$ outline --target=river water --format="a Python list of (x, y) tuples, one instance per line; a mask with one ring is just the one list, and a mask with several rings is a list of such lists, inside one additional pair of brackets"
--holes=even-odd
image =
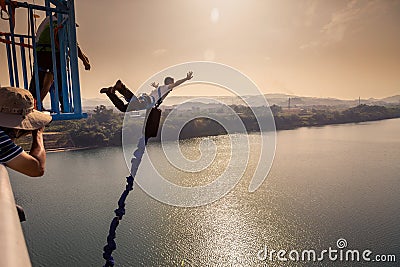
[[(252, 155), (244, 176), (233, 190), (214, 203), (196, 208), (173, 207), (159, 202), (149, 196), (136, 185), (127, 200), (126, 213), (117, 231), (117, 249), (113, 255), (118, 266), (400, 266), (400, 119), (374, 122), (295, 129), (277, 132), (277, 148), (274, 162), (268, 177), (257, 191), (250, 194), (247, 190), (258, 158)], [(103, 266), (102, 251), (117, 201), (124, 187), (128, 169), (125, 163), (122, 148), (102, 148), (90, 150), (55, 153), (48, 154), (47, 171), (44, 177), (37, 179), (28, 178), (11, 171), (10, 176), (17, 203), (24, 207), (27, 217), (23, 227), (33, 266)], [(322, 262), (294, 261), (281, 262), (276, 260), (263, 259), (259, 251), (266, 247), (270, 250), (310, 250), (321, 251), (330, 247), (337, 249), (337, 241), (340, 237), (347, 240), (347, 249), (371, 250), (373, 254), (395, 254), (397, 262), (387, 263), (348, 262), (330, 261), (327, 256)], [(202, 184), (221, 172), (221, 166), (229, 156), (228, 136), (211, 137), (219, 149), (214, 160), (221, 164), (212, 164), (202, 175), (189, 175), (176, 171), (160, 156), (158, 168), (165, 170), (174, 182), (186, 185)], [(200, 139), (187, 140), (181, 143), (182, 152), (195, 159), (199, 154)], [(157, 155), (161, 150), (157, 144), (150, 144), (148, 152)], [(251, 144), (257, 146), (260, 137), (256, 134), (250, 136)], [(145, 170), (141, 170), (140, 175), (145, 176)]]

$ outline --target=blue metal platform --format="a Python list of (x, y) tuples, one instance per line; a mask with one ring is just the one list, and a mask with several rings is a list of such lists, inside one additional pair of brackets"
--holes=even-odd
[[(7, 55), (8, 70), (10, 86), (28, 89), (29, 85), (28, 79), (35, 77), (37, 106), (37, 110), (43, 110), (43, 105), (40, 100), (39, 73), (36, 40), (36, 26), (35, 15), (40, 14), (42, 19), (49, 17), (50, 21), (50, 33), (57, 32), (57, 34), (50, 34), (53, 69), (52, 70), (54, 81), (50, 90), (51, 106), (52, 115), (54, 120), (66, 120), (86, 118), (88, 115), (82, 112), (80, 85), (79, 79), (78, 56), (74, 2), (73, 0), (45, 0), (43, 6), (26, 2), (5, 0), (5, 4), (8, 9), (1, 13), (7, 13), (8, 17), (9, 32), (0, 32), (0, 41), (5, 44), (5, 48)], [(28, 26), (28, 33), (15, 33), (15, 24), (22, 23)], [(26, 9), (25, 16), (21, 16), (22, 11), (15, 15), (15, 9)], [(61, 77), (57, 77), (57, 61), (59, 62)], [(60, 99), (59, 92), (62, 93), (62, 101), (63, 111), (60, 107)], [(60, 83), (62, 87), (60, 91), (58, 87)], [(26, 59), (33, 59), (33, 69), (31, 60)], [(52, 16), (57, 13), (56, 17)]]

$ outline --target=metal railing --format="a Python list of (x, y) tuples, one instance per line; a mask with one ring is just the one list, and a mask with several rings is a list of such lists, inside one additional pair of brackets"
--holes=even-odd
[(14, 197), (9, 179), (8, 173), (4, 165), (0, 164), (0, 266), (15, 267), (28, 267), (32, 266), (30, 260), (24, 237), (18, 215), (15, 202)]

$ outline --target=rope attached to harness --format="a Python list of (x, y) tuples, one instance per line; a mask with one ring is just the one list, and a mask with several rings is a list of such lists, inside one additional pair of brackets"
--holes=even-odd
[(114, 266), (115, 262), (112, 256), (113, 251), (117, 248), (115, 240), (116, 236), (116, 231), (119, 224), (125, 214), (125, 202), (129, 192), (133, 190), (134, 179), (136, 175), (143, 156), (144, 154), (146, 145), (149, 138), (157, 136), (159, 121), (160, 123), (161, 110), (157, 108), (161, 105), (162, 101), (161, 94), (160, 90), (158, 90), (159, 95), (159, 99), (152, 108), (148, 109), (148, 112), (146, 120), (145, 131), (142, 137), (139, 139), (136, 150), (133, 152), (133, 156), (131, 162), (130, 176), (126, 177), (127, 181), (125, 189), (122, 193), (118, 201), (118, 208), (114, 210), (115, 216), (111, 222), (109, 232), (107, 238), (107, 244), (103, 248), (103, 257), (106, 261), (104, 267), (110, 267)]
[(115, 262), (112, 256), (112, 252), (116, 249), (116, 243), (114, 239), (116, 238), (116, 230), (125, 213), (125, 201), (129, 193), (129, 192), (133, 190), (133, 182), (142, 159), (144, 153), (147, 140), (143, 135), (139, 140), (137, 147), (133, 154), (133, 157), (131, 161), (131, 172), (130, 176), (126, 177), (127, 181), (127, 184), (118, 202), (118, 208), (114, 211), (116, 215), (113, 219), (110, 225), (110, 229), (107, 238), (107, 245), (103, 249), (103, 257), (106, 261), (104, 267), (110, 267), (114, 266)]

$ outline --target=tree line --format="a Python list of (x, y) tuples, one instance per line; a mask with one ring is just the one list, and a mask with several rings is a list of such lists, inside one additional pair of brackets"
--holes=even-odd
[[(121, 146), (124, 113), (116, 112), (102, 105), (96, 107), (89, 115), (87, 119), (71, 121), (58, 121), (52, 122), (50, 126), (46, 128), (46, 132), (58, 132), (62, 133), (63, 138), (69, 138), (74, 147), (90, 147)], [(400, 106), (388, 107), (363, 105), (342, 110), (320, 109), (313, 108), (306, 111), (302, 110), (298, 112), (289, 112), (276, 105), (271, 106), (272, 114), (277, 130), (290, 129), (306, 126), (314, 126), (380, 120), (400, 117)], [(180, 130), (179, 139), (226, 134), (227, 132), (223, 126), (227, 126), (235, 132), (242, 132), (242, 128), (237, 126), (237, 121), (223, 113), (212, 116), (218, 120), (214, 120), (199, 117), (190, 121), (190, 114), (184, 114), (177, 120), (165, 125), (164, 132), (164, 137), (172, 139), (177, 137), (174, 133)], [(261, 130), (271, 130), (274, 128), (260, 129), (251, 107), (232, 105), (231, 108), (237, 113), (247, 132), (257, 132)], [(141, 124), (134, 127), (128, 123), (125, 127), (124, 135), (125, 134), (133, 139), (141, 136)], [(267, 125), (271, 126), (272, 117), (268, 116), (268, 112), (264, 112), (264, 115), (259, 119), (263, 122), (262, 125)], [(161, 121), (160, 130), (167, 114), (164, 111)], [(142, 123), (144, 120), (128, 120), (132, 123)], [(181, 129), (181, 125), (186, 122), (185, 126)], [(256, 107), (265, 110), (265, 107)], [(155, 141), (159, 140), (159, 135), (158, 138), (154, 138)], [(57, 142), (53, 145), (57, 147)]]

